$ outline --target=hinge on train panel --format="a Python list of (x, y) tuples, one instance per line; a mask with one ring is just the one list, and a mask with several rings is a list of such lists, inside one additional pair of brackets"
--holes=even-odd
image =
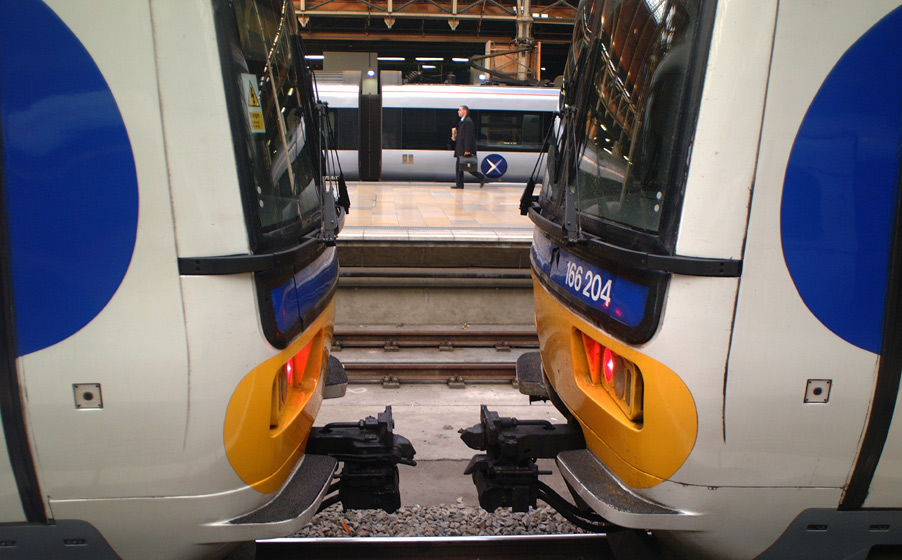
[(567, 424), (553, 424), (544, 420), (530, 420), (522, 421), (515, 418), (503, 417), (481, 405), (481, 423), (465, 430), (460, 430), (461, 438), (468, 447), (487, 452), (474, 456), (463, 474), (471, 474), (477, 489), (480, 506), (490, 513), (499, 507), (510, 507), (516, 512), (524, 512), (535, 505), (540, 493), (539, 475), (551, 473), (539, 471), (536, 458), (555, 458), (560, 451), (585, 448), (584, 437), (579, 427)]
[(339, 476), (337, 500), (330, 500), (329, 504), (340, 500), (344, 509), (381, 509), (389, 513), (396, 511), (401, 505), (399, 485), (398, 463), (416, 467), (415, 451), (410, 441), (402, 436), (393, 433), (394, 422), (392, 417), (391, 406), (387, 406), (384, 412), (378, 414), (378, 418), (368, 417), (357, 422), (341, 423), (331, 423), (321, 428), (313, 427), (306, 448), (306, 453), (317, 455), (328, 455), (343, 463), (342, 470)]

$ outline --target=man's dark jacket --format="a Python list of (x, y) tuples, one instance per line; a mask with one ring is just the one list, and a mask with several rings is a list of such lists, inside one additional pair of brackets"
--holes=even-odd
[(472, 155), (476, 155), (477, 151), (477, 146), (475, 130), (475, 125), (467, 114), (458, 124), (457, 129), (457, 137), (454, 154), (456, 157), (463, 156), (467, 151)]

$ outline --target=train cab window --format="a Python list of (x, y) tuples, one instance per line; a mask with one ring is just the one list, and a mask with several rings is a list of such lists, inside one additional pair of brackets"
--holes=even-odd
[(315, 128), (309, 123), (310, 117), (302, 105), (300, 56), (295, 51), (293, 41), (297, 24), (288, 4), (282, 0), (233, 0), (232, 4), (237, 24), (237, 40), (233, 39), (230, 79), (241, 101), (242, 116), (236, 124), (243, 132), (247, 154), (252, 172), (252, 179), (246, 177), (247, 188), (252, 191), (246, 199), (253, 200), (254, 227), (259, 233), (259, 245), (277, 249), (281, 239), (296, 241), (299, 233), (311, 230), (320, 209), (320, 200), (315, 181), (318, 150), (311, 143), (308, 133)]
[[(680, 142), (681, 128), (688, 120), (686, 116), (691, 53), (698, 34), (700, 11), (699, 3), (688, 0), (626, 0), (621, 2), (599, 2), (585, 17), (592, 27), (575, 30), (573, 51), (566, 70), (563, 95), (565, 102), (580, 107), (573, 128), (577, 138), (569, 160), (562, 163), (556, 156), (549, 161), (574, 167), (578, 207), (583, 214), (601, 221), (657, 235), (662, 227), (662, 216), (679, 196), (681, 175), (677, 170), (687, 157), (688, 142)], [(586, 93), (578, 100), (572, 90)]]

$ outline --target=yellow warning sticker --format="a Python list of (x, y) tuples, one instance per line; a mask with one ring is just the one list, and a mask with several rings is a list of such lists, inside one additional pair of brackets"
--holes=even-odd
[(257, 77), (253, 74), (246, 74), (242, 73), (241, 78), (242, 91), (246, 92), (242, 99), (246, 113), (248, 117), (248, 123), (251, 133), (265, 133), (265, 121), (261, 105), (259, 90), (257, 84)]
[(254, 112), (253, 113), (249, 112), (249, 116), (250, 120), (251, 128), (253, 132), (264, 132), (265, 128), (264, 121), (262, 113)]
[(253, 107), (260, 107), (259, 97), (255, 90), (254, 84), (249, 84), (248, 91), (248, 106)]

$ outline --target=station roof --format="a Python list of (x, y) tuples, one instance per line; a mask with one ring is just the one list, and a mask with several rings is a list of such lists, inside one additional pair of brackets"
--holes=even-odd
[[(405, 73), (423, 67), (416, 64), (415, 57), (466, 58), (485, 54), (488, 42), (496, 49), (533, 44), (549, 79), (561, 74), (571, 38), (578, 0), (293, 0), (308, 52), (315, 55), (330, 51), (375, 52), (381, 57), (410, 58), (410, 62), (394, 64), (390, 69), (398, 69)], [(437, 68), (438, 74), (447, 69)]]

